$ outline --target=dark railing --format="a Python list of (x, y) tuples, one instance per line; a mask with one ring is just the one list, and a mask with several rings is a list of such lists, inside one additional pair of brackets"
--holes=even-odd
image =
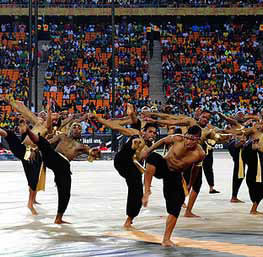
[[(115, 6), (118, 8), (181, 8), (204, 8), (208, 7), (215, 8), (231, 8), (236, 7), (243, 8), (254, 7), (254, 8), (263, 6), (262, 0), (247, 0), (241, 1), (233, 0), (235, 1), (213, 0), (209, 1), (205, 0), (179, 0), (175, 1), (167, 0), (155, 0), (151, 1), (147, 0), (142, 0), (138, 3), (134, 3), (133, 0), (129, 0), (123, 1), (115, 0)], [(39, 7), (42, 8), (111, 8), (111, 1), (106, 0), (102, 1), (98, 1), (88, 0), (79, 1), (75, 0), (66, 1), (68, 0), (61, 1), (57, 0), (50, 0), (49, 2), (45, 0), (39, 0)], [(28, 8), (29, 2), (28, 0), (20, 0), (16, 1), (12, 0), (0, 0), (0, 5), (2, 9), (3, 7), (10, 8)]]

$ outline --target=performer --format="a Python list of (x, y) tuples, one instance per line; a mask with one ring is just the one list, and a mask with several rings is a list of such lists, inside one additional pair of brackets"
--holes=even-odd
[[(41, 152), (43, 160), (46, 166), (51, 169), (54, 173), (55, 177), (55, 182), (57, 187), (58, 195), (58, 207), (57, 214), (55, 219), (55, 223), (57, 224), (70, 223), (62, 220), (62, 218), (67, 207), (70, 199), (71, 183), (71, 178), (70, 161), (71, 161), (81, 154), (84, 153), (88, 154), (88, 160), (96, 159), (99, 155), (99, 150), (96, 148), (91, 148), (86, 145), (80, 143), (79, 140), (81, 137), (81, 133), (82, 129), (81, 124), (77, 123), (73, 123), (70, 128), (69, 135), (63, 133), (55, 136), (48, 141), (44, 138), (33, 133), (28, 127), (26, 129), (28, 137), (29, 136), (33, 143), (37, 145)], [(55, 150), (50, 145), (54, 143), (57, 143)]]
[(246, 181), (249, 191), (250, 198), (253, 203), (249, 214), (258, 215), (262, 215), (262, 212), (257, 211), (259, 204), (263, 198), (263, 176), (262, 172), (263, 168), (262, 164), (263, 162), (263, 127), (262, 123), (257, 123), (251, 128), (245, 129), (245, 135), (249, 136), (249, 140), (245, 145), (242, 155), (244, 161), (248, 166), (246, 178)]
[[(35, 208), (34, 209), (34, 204), (36, 204), (37, 184), (38, 184), (41, 165), (42, 160), (40, 155), (38, 151), (34, 150), (34, 157), (25, 160), (24, 158), (27, 151), (27, 149), (26, 145), (22, 143), (22, 142), (26, 135), (24, 133), (26, 132), (21, 129), (22, 128), (19, 129), (22, 139), (21, 141), (16, 134), (13, 131), (9, 130), (4, 130), (0, 128), (0, 136), (2, 136), (7, 142), (14, 156), (21, 160), (27, 180), (29, 188), (29, 196), (27, 206), (33, 215), (37, 215), (38, 214)], [(26, 122), (21, 120), (20, 123), (24, 122), (25, 123)]]
[[(170, 239), (180, 213), (180, 211), (185, 199), (185, 195), (195, 181), (199, 170), (200, 162), (204, 159), (205, 154), (201, 147), (198, 143), (201, 135), (201, 128), (197, 126), (190, 127), (185, 135), (168, 136), (158, 141), (142, 154), (143, 158), (147, 157), (146, 162), (147, 162), (145, 174), (145, 183), (144, 187), (145, 189), (142, 201), (144, 206), (146, 207), (151, 193), (151, 184), (153, 176), (163, 179), (163, 192), (166, 203), (166, 208), (169, 215), (168, 216), (166, 222), (166, 226), (163, 238), (162, 245), (167, 247), (174, 246), (174, 243)], [(188, 188), (189, 189), (183, 187), (182, 173), (190, 167), (192, 167), (192, 174)], [(167, 154), (163, 157), (156, 153), (150, 153), (159, 147), (164, 144), (171, 145)]]
[[(21, 141), (12, 130), (2, 130), (1, 128), (0, 135), (6, 139), (9, 145), (10, 149), (17, 158), (21, 160), (28, 183), (29, 187), (29, 199), (27, 205), (33, 215), (37, 215), (38, 214), (33, 204), (37, 204), (36, 197), (37, 191), (44, 189), (38, 179), (43, 177), (43, 173), (42, 159), (40, 154), (37, 148), (27, 136), (24, 129), (26, 122), (24, 119), (20, 119), (19, 129), (21, 136)], [(33, 130), (37, 133), (41, 133), (42, 136), (45, 136), (50, 128), (52, 119), (50, 109), (45, 121), (42, 118), (38, 117), (34, 114), (22, 103), (13, 99), (12, 97), (2, 99), (6, 101), (14, 108), (24, 116), (33, 126)]]
[(239, 200), (237, 196), (245, 175), (245, 163), (242, 157), (243, 147), (246, 141), (246, 137), (242, 136), (236, 136), (229, 142), (228, 147), (229, 152), (232, 157), (234, 164), (233, 174), (232, 179), (232, 197), (230, 201), (230, 202), (235, 203), (243, 203), (243, 201)]
[(127, 217), (124, 223), (124, 228), (128, 229), (132, 228), (133, 221), (138, 215), (142, 206), (142, 202), (141, 201), (143, 194), (142, 174), (144, 171), (143, 167), (140, 165), (141, 157), (140, 155), (142, 150), (151, 144), (155, 138), (157, 133), (157, 126), (151, 123), (147, 123), (141, 131), (135, 129), (123, 127), (114, 122), (110, 120), (106, 120), (91, 113), (90, 119), (95, 119), (99, 122), (105, 126), (118, 131), (122, 134), (130, 137), (128, 141), (124, 143), (120, 151), (115, 155), (114, 162), (114, 166), (120, 175), (125, 179), (128, 189), (128, 193), (126, 207), (126, 213)]
[[(205, 110), (204, 109), (200, 115), (199, 114), (199, 119), (198, 121), (190, 117), (181, 118), (181, 119), (158, 120), (154, 120), (150, 118), (146, 118), (150, 122), (156, 122), (156, 123), (161, 125), (176, 126), (185, 126), (188, 128), (196, 125), (200, 127), (202, 131), (201, 135), (200, 142), (199, 142), (203, 147), (206, 146), (205, 141), (208, 139), (216, 139), (217, 135), (220, 131), (215, 129), (210, 126), (208, 126), (212, 113), (209, 111)], [(200, 217), (192, 212), (192, 209), (196, 201), (198, 194), (199, 194), (202, 183), (202, 172), (199, 172), (195, 183), (190, 194), (188, 204), (185, 213), (184, 217)], [(150, 114), (146, 113), (147, 117), (148, 116), (153, 114)], [(186, 179), (187, 181), (187, 177), (186, 175)]]

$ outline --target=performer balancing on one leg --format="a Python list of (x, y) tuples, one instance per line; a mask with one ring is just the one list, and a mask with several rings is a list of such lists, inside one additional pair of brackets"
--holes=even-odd
[[(189, 128), (187, 133), (184, 135), (169, 136), (158, 141), (142, 154), (144, 158), (148, 157), (146, 160), (147, 164), (145, 174), (145, 192), (142, 200), (145, 207), (147, 206), (148, 200), (151, 193), (150, 187), (151, 187), (152, 176), (163, 179), (163, 192), (166, 203), (166, 208), (169, 215), (167, 217), (165, 230), (162, 243), (163, 246), (174, 246), (174, 243), (170, 239), (180, 213), (180, 211), (185, 199), (185, 195), (187, 194), (195, 180), (200, 169), (200, 162), (205, 158), (205, 154), (201, 147), (198, 143), (201, 135), (201, 128), (195, 125)], [(190, 167), (193, 167), (191, 178), (188, 188), (183, 183), (182, 173)], [(161, 146), (163, 144), (171, 145), (167, 154), (163, 157), (156, 153), (150, 153), (154, 150)]]
[[(44, 138), (35, 134), (27, 127), (27, 133), (31, 140), (37, 145), (41, 152), (45, 165), (53, 171), (55, 176), (55, 182), (57, 187), (58, 195), (58, 207), (57, 214), (55, 220), (55, 224), (69, 223), (61, 219), (62, 218), (67, 207), (70, 199), (71, 183), (71, 177), (70, 162), (74, 159), (79, 155), (85, 153), (89, 155), (88, 158), (90, 160), (97, 158), (99, 154), (99, 150), (96, 148), (91, 148), (79, 142), (81, 135), (82, 128), (80, 123), (75, 122), (71, 126), (69, 133), (69, 135), (64, 134), (60, 134), (55, 136), (48, 141)], [(51, 145), (54, 143), (58, 143), (54, 151)]]
[(142, 172), (144, 172), (143, 168), (139, 163), (141, 158), (140, 155), (142, 150), (148, 146), (150, 146), (155, 138), (157, 133), (156, 125), (151, 123), (147, 123), (141, 131), (135, 129), (122, 127), (117, 123), (110, 120), (106, 120), (95, 115), (91, 114), (89, 119), (95, 119), (99, 122), (105, 126), (118, 131), (126, 136), (130, 136), (129, 140), (125, 143), (123, 145), (120, 151), (115, 155), (114, 162), (114, 166), (120, 175), (125, 179), (128, 189), (128, 193), (126, 206), (126, 210), (127, 218), (123, 226), (128, 229), (132, 228), (132, 224), (135, 217), (137, 217), (139, 213), (142, 206), (143, 187), (142, 180)]

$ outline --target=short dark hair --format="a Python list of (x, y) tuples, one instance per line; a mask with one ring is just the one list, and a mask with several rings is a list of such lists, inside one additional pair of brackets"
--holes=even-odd
[(182, 134), (182, 129), (181, 128), (177, 128), (174, 130), (174, 134)]
[(202, 110), (201, 115), (204, 113), (210, 113), (208, 114), (212, 115), (212, 112), (208, 110)]
[(202, 130), (198, 125), (194, 125), (194, 126), (188, 128), (188, 129), (187, 133), (193, 135), (199, 135), (197, 136), (201, 137)]
[(158, 127), (157, 124), (153, 123), (146, 123), (144, 127), (143, 126), (143, 131), (145, 131), (149, 128), (152, 127), (156, 128), (157, 131)]

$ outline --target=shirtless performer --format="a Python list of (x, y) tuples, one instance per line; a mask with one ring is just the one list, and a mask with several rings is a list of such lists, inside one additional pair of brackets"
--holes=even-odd
[(127, 229), (132, 229), (133, 219), (138, 216), (138, 215), (142, 206), (143, 187), (142, 180), (142, 172), (144, 172), (143, 167), (139, 167), (136, 163), (140, 162), (140, 153), (145, 147), (150, 146), (152, 142), (155, 138), (157, 133), (157, 129), (155, 124), (147, 123), (142, 131), (130, 128), (125, 128), (110, 120), (106, 120), (95, 115), (91, 114), (89, 119), (95, 119), (99, 122), (105, 126), (118, 131), (122, 134), (130, 137), (128, 141), (124, 143), (120, 151), (115, 155), (114, 162), (114, 167), (118, 172), (126, 181), (128, 189), (128, 193), (126, 207), (126, 213), (127, 217), (123, 227)]
[[(33, 143), (37, 145), (42, 154), (43, 161), (47, 167), (51, 169), (54, 173), (58, 194), (58, 207), (57, 214), (55, 220), (56, 224), (70, 223), (63, 220), (62, 219), (64, 213), (68, 205), (70, 199), (71, 183), (71, 177), (70, 162), (79, 155), (83, 153), (88, 154), (88, 160), (92, 160), (97, 158), (99, 154), (99, 150), (96, 148), (91, 148), (86, 145), (82, 144), (78, 142), (81, 137), (81, 133), (82, 129), (80, 123), (73, 123), (70, 128), (69, 135), (63, 133), (55, 136), (48, 141), (41, 136), (34, 134), (27, 126), (26, 131)], [(57, 143), (55, 150), (50, 145), (54, 143)]]
[[(211, 139), (217, 140), (216, 137), (218, 137), (216, 129), (214, 129), (210, 126), (207, 125), (209, 125), (209, 121), (211, 117), (211, 112), (205, 110), (204, 109), (200, 115), (198, 120), (196, 120), (190, 117), (184, 116), (180, 119), (159, 120), (147, 119), (150, 122), (156, 122), (156, 123), (161, 125), (176, 126), (184, 126), (188, 128), (192, 126), (197, 125), (200, 127), (202, 132), (201, 135), (199, 143), (201, 144), (204, 149), (205, 153), (207, 145), (205, 143), (206, 140)], [(198, 177), (197, 177), (190, 193), (188, 204), (184, 215), (186, 217), (200, 217), (192, 212), (192, 209), (196, 201), (198, 194), (199, 194), (202, 183), (202, 172), (198, 172)], [(188, 177), (190, 180), (190, 171), (187, 172), (185, 172), (185, 178), (187, 183), (189, 183)], [(210, 161), (210, 158), (205, 158), (205, 160)], [(200, 170), (202, 167), (201, 165)]]
[[(178, 125), (182, 128), (183, 134), (186, 133), (187, 129), (195, 124), (199, 125), (199, 121), (202, 114), (203, 113), (204, 113), (200, 107), (198, 107), (193, 114), (193, 118), (185, 115), (179, 114), (180, 115), (175, 115), (164, 113), (147, 113), (144, 115), (151, 116), (155, 116), (160, 118), (162, 123), (163, 119), (168, 120), (177, 120), (169, 124), (168, 127), (168, 135), (174, 134), (173, 133), (175, 129)], [(204, 140), (203, 139), (202, 146), (206, 153), (206, 157), (204, 161), (203, 162), (202, 168), (204, 172), (207, 182), (209, 186), (209, 192), (210, 194), (221, 193), (215, 189), (214, 188), (214, 183), (213, 160), (213, 149), (216, 143), (216, 141), (208, 138)], [(206, 130), (212, 129), (215, 129), (215, 127), (208, 123), (203, 128)], [(189, 173), (189, 172), (184, 174), (184, 175), (187, 180)], [(205, 111), (207, 118), (208, 116), (208, 111)], [(211, 113), (209, 111), (210, 115), (211, 117)]]
[[(151, 182), (153, 176), (163, 179), (163, 192), (166, 203), (166, 208), (169, 215), (168, 216), (166, 222), (166, 226), (163, 238), (162, 245), (168, 247), (174, 246), (174, 243), (170, 239), (180, 213), (180, 211), (185, 199), (185, 190), (183, 186), (182, 173), (190, 167), (192, 167), (192, 173), (189, 185), (187, 186), (189, 191), (196, 178), (199, 170), (198, 167), (205, 157), (205, 153), (202, 149), (198, 142), (199, 142), (201, 134), (201, 128), (197, 125), (190, 127), (185, 135), (168, 136), (158, 141), (142, 153), (142, 157), (146, 159), (147, 164), (145, 173), (144, 194), (142, 201), (144, 206), (147, 206), (149, 197), (151, 193)], [(164, 144), (168, 144), (170, 147), (167, 154), (163, 157), (155, 152), (150, 153)]]

